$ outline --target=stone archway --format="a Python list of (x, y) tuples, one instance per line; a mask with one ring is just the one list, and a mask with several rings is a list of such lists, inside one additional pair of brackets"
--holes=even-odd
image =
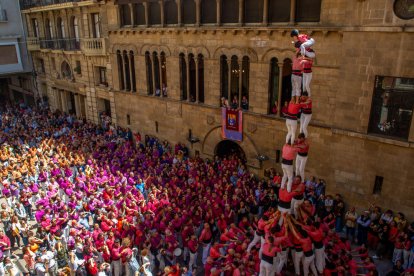
[(216, 146), (214, 152), (215, 155), (220, 157), (221, 158), (222, 158), (235, 155), (245, 163), (247, 161), (245, 152), (244, 151), (239, 144), (233, 141), (229, 140), (221, 140)]

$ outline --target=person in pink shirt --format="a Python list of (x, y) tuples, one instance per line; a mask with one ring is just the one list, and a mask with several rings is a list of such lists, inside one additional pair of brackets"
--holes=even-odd
[(298, 149), (296, 146), (292, 145), (290, 141), (289, 141), (283, 146), (282, 151), (282, 165), (283, 174), (281, 186), (281, 189), (285, 189), (287, 183), (287, 188), (288, 192), (290, 192), (292, 188), (293, 176), (293, 163), (295, 158), (298, 151)]

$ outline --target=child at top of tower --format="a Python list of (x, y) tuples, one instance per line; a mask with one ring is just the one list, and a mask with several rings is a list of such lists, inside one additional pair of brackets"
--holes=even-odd
[(315, 43), (314, 39), (305, 34), (301, 34), (300, 35), (299, 30), (295, 29), (291, 31), (291, 37), (293, 38), (293, 42), (294, 44), (299, 41), (301, 43), (300, 48), (300, 52), (303, 57), (314, 58), (315, 58), (315, 53), (311, 47), (315, 44)]

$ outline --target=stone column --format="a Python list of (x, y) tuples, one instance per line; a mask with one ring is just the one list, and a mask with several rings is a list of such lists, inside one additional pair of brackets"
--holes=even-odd
[(62, 90), (60, 91), (61, 95), (62, 107), (62, 111), (66, 113), (68, 112), (67, 100), (66, 95), (66, 91)]
[(161, 16), (161, 26), (164, 26), (165, 25), (165, 21), (164, 8), (164, 1), (159, 1)]
[(184, 58), (186, 63), (186, 67), (187, 71), (186, 69), (187, 73), (186, 71), (187, 76), (186, 80), (187, 90), (186, 89), (187, 93), (187, 101), (190, 102), (190, 95), (191, 97), (190, 90), (190, 63), (189, 56), (185, 57)]
[(200, 0), (195, 0), (196, 4), (196, 26), (200, 26), (201, 22), (201, 5)]
[(162, 64), (161, 53), (158, 59), (159, 67), (159, 72), (160, 88), (160, 97), (164, 96), (163, 95), (162, 86), (163, 82), (162, 69)]
[(244, 9), (244, 0), (239, 0), (239, 16), (238, 23), (239, 25), (243, 25), (243, 21), (244, 13), (243, 15)]
[(196, 103), (200, 102), (199, 101), (199, 62), (198, 57), (195, 57), (196, 71)]
[(125, 69), (125, 56), (123, 52), (121, 52), (122, 62), (122, 69), (124, 73), (123, 74), (123, 85), (124, 89), (122, 90), (126, 91), (127, 89), (127, 82), (126, 75), (127, 73)]
[(238, 58), (239, 76), (239, 83), (238, 100), (238, 104), (240, 108), (241, 106), (242, 91), (242, 87), (243, 73), (243, 60), (242, 56), (240, 60), (240, 58)]
[(228, 103), (231, 104), (231, 81), (232, 77), (231, 62), (231, 58), (229, 59), (227, 59), (228, 69)]
[(133, 72), (132, 67), (131, 58), (133, 59), (134, 56), (129, 54), (128, 52), (127, 55), (129, 67), (130, 75), (130, 89), (131, 87), (130, 91), (133, 92), (133, 78), (132, 74), (135, 74), (135, 72)]
[(296, 4), (296, 0), (291, 0), (290, 16), (290, 24), (294, 24), (295, 22), (295, 18)]
[(130, 3), (127, 5), (129, 5), (131, 17), (131, 25), (134, 26), (135, 26), (134, 10), (134, 6), (135, 8), (134, 4)]
[(264, 0), (263, 16), (263, 24), (266, 25), (268, 24), (268, 10), (269, 0)]
[(150, 58), (152, 67), (151, 66), (152, 71), (151, 74), (152, 72), (152, 77), (153, 87), (152, 96), (155, 96), (156, 87), (155, 76), (155, 66), (153, 54), (150, 54)]
[(278, 64), (279, 70), (278, 90), (278, 107), (277, 116), (280, 116), (281, 112), (281, 108), (282, 108), (281, 104), (282, 92), (282, 87), (283, 71), (283, 67), (284, 63), (283, 62), (279, 62)]
[(74, 96), (75, 100), (75, 109), (76, 117), (79, 118), (81, 117), (81, 113), (80, 98), (79, 94), (75, 94)]
[(217, 25), (221, 25), (221, 1), (223, 0), (216, 0), (216, 9)]
[(149, 25), (149, 11), (148, 2), (144, 2), (143, 4), (145, 9), (145, 24), (147, 28)]
[(177, 16), (178, 17), (177, 20), (178, 26), (181, 26), (182, 22), (182, 17), (181, 19), (182, 15), (181, 2), (181, 0), (176, 0), (177, 8), (178, 9)]

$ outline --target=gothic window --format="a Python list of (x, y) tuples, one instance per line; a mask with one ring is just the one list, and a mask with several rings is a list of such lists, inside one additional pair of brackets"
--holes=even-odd
[(270, 65), (269, 86), (269, 109), (268, 113), (276, 115), (280, 109), (278, 105), (279, 93), (279, 72), (278, 59), (273, 57), (270, 61)]
[(148, 15), (149, 21), (149, 25), (160, 25), (161, 23), (161, 13), (160, 4), (157, 2), (148, 2), (149, 6), (149, 17)]
[(180, 96), (181, 100), (187, 100), (187, 67), (185, 57), (186, 56), (182, 53), (181, 52), (179, 56), (180, 74), (180, 86), (181, 94)]
[(195, 24), (196, 22), (196, 5), (194, 0), (182, 0), (182, 18), (183, 18), (182, 22), (185, 24)]
[(290, 18), (290, 16), (291, 0), (269, 0), (269, 6), (268, 21), (271, 22), (289, 22)]
[(216, 4), (217, 6), (217, 1), (215, 0), (201, 0), (201, 8), (200, 6), (201, 12), (201, 24), (207, 24), (216, 23), (217, 21), (217, 14), (216, 16), (217, 11)]
[(321, 1), (322, 0), (296, 0), (296, 10), (295, 21), (298, 22), (318, 22), (320, 21)]
[(145, 17), (145, 8), (143, 4), (142, 3), (138, 3), (134, 5), (134, 21), (136, 25), (144, 25), (146, 24)]
[(222, 5), (222, 14), (221, 19), (222, 23), (238, 23), (239, 17), (239, 0), (224, 0), (226, 1), (221, 1)]
[(168, 25), (174, 24), (178, 24), (178, 10), (177, 5), (175, 0), (165, 1), (165, 6), (164, 10), (165, 14), (165, 23)]
[(145, 54), (146, 67), (147, 81), (147, 91), (148, 95), (152, 95), (154, 92), (153, 84), (152, 67), (151, 54), (147, 51)]
[(263, 22), (263, 18), (264, 0), (244, 0), (244, 22), (247, 23), (259, 23)]
[(123, 5), (119, 5), (120, 15), (121, 22), (121, 26), (128, 26), (132, 25), (131, 11), (130, 6), (129, 4), (121, 4)]

